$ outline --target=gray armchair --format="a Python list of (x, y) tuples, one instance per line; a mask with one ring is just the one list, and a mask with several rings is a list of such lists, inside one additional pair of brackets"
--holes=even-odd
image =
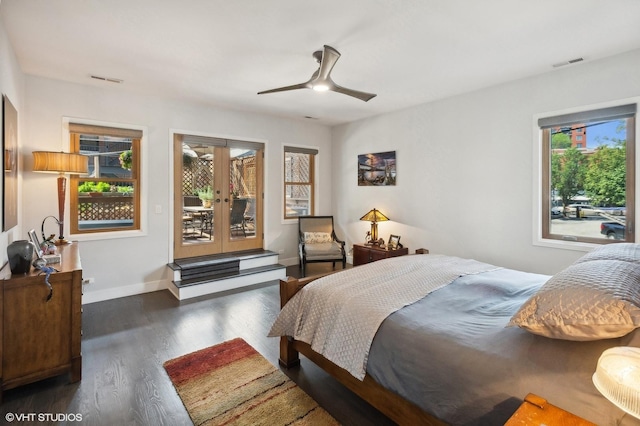
[(302, 270), (302, 274), (304, 277), (306, 264), (314, 262), (333, 262), (334, 269), (337, 261), (342, 261), (343, 270), (346, 266), (345, 242), (337, 238), (334, 228), (333, 221), (333, 216), (300, 216), (298, 221), (299, 227), (299, 248), (300, 266)]

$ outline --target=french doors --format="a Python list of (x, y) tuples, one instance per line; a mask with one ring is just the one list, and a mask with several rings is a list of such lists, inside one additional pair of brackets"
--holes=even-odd
[(256, 143), (179, 134), (174, 134), (174, 258), (184, 258), (259, 248), (263, 247), (263, 144)]

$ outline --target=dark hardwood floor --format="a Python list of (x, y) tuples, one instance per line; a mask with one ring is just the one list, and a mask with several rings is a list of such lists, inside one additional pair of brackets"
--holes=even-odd
[[(83, 421), (17, 422), (13, 424), (152, 425), (190, 425), (191, 421), (182, 403), (162, 366), (165, 361), (236, 337), (242, 337), (272, 363), (277, 366), (278, 350), (278, 339), (265, 337), (279, 309), (278, 282), (270, 282), (241, 291), (228, 292), (179, 302), (167, 290), (85, 305), (83, 315), (83, 377), (80, 383), (69, 384), (66, 375), (6, 391), (1, 409), (1, 419), (5, 420), (8, 413), (28, 415), (32, 413), (68, 414), (81, 415)], [(338, 383), (308, 360), (303, 358), (301, 367), (285, 371), (295, 382), (315, 399), (343, 425), (392, 425), (391, 421)], [(306, 273), (310, 275), (331, 269), (331, 264), (309, 264)], [(287, 269), (288, 274), (298, 276), (298, 266)]]

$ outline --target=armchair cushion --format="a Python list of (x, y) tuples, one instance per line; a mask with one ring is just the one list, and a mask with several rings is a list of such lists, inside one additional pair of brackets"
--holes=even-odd
[(304, 232), (304, 240), (305, 244), (314, 244), (329, 243), (332, 241), (332, 237), (330, 233), (324, 232)]
[(340, 259), (342, 256), (342, 245), (338, 243), (333, 241), (334, 242), (328, 242), (313, 244), (305, 244), (305, 249), (307, 260), (325, 260)]

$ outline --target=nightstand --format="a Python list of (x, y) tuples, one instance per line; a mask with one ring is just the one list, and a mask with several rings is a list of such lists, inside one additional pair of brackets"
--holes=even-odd
[(526, 396), (524, 401), (518, 409), (513, 415), (505, 424), (505, 426), (534, 426), (549, 425), (578, 426), (596, 426), (596, 425), (573, 414), (548, 403), (545, 399), (531, 393)]
[(379, 260), (392, 257), (402, 256), (408, 254), (408, 248), (391, 249), (391, 250), (377, 246), (361, 244), (353, 244), (353, 265), (356, 266), (373, 262)]

